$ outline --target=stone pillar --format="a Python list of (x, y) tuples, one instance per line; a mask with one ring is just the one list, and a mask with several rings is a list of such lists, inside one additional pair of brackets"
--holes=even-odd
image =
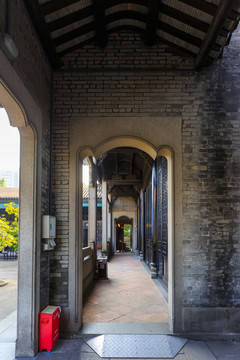
[(154, 163), (152, 170), (152, 245), (152, 253), (151, 274), (151, 278), (157, 278), (157, 184), (156, 171), (156, 167)]
[(38, 348), (38, 314), (40, 310), (39, 306), (40, 292), (40, 256), (41, 252), (40, 231), (40, 224), (36, 225), (39, 218), (40, 210), (39, 205), (41, 202), (40, 191), (40, 187), (36, 188), (35, 168), (36, 144), (34, 140), (34, 131), (28, 126), (19, 129), (21, 134), (20, 157), (21, 170), (20, 179), (20, 206), (19, 229), (18, 276), (18, 301), (17, 326), (16, 357), (34, 357)]
[(137, 247), (135, 251), (137, 257), (138, 255), (139, 257), (141, 245), (140, 228), (140, 197), (138, 197), (137, 202)]
[(144, 259), (144, 221), (144, 203), (145, 205), (144, 198), (144, 192), (145, 191), (141, 190), (140, 199), (141, 206), (140, 211), (140, 260), (143, 261)]
[(93, 178), (93, 174), (92, 173), (92, 178), (89, 183), (89, 190), (88, 209), (88, 246), (90, 246), (90, 241), (95, 241), (96, 244), (97, 240), (97, 185)]
[(107, 249), (107, 228), (108, 230), (107, 223), (108, 212), (107, 193), (107, 182), (103, 180), (102, 183), (102, 248)]

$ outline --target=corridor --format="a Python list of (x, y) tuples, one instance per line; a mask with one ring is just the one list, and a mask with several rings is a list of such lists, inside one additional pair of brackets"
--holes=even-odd
[(150, 277), (142, 262), (137, 258), (129, 254), (119, 254), (114, 256), (108, 264), (108, 279), (100, 279), (96, 281), (93, 289), (86, 301), (83, 310), (83, 322), (86, 323), (92, 322), (97, 323), (164, 323), (168, 322), (168, 309), (167, 304), (160, 292), (158, 288)]

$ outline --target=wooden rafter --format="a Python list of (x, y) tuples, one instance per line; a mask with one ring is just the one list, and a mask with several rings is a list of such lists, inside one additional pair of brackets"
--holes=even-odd
[(49, 31), (41, 11), (41, 8), (37, 0), (22, 0), (28, 12), (32, 22), (34, 24), (37, 34), (50, 63), (53, 69), (57, 69), (60, 65), (60, 61), (57, 54), (52, 40), (50, 36)]
[(69, 14), (47, 24), (51, 32), (70, 25), (73, 23), (93, 15), (93, 7), (91, 4), (90, 6)]
[(105, 5), (105, 0), (91, 0), (93, 1), (93, 5), (95, 21), (95, 29), (96, 35), (95, 37), (96, 45), (103, 48), (106, 46), (107, 40), (107, 35), (105, 23), (106, 23), (105, 16), (105, 9), (106, 3)]
[(114, 185), (128, 185), (141, 184), (141, 180), (139, 179), (128, 179), (130, 180), (126, 179), (121, 179), (119, 180), (107, 180), (107, 183)]
[(149, 1), (150, 0), (120, 0), (122, 1), (114, 0), (106, 0), (106, 8), (107, 8), (117, 5), (125, 3), (128, 4), (128, 3), (131, 4), (135, 4), (148, 7)]
[(198, 70), (202, 67), (208, 56), (210, 52), (210, 51), (214, 44), (227, 17), (229, 12), (235, 1), (236, 0), (222, 0), (217, 10), (216, 16), (215, 16), (207, 34), (204, 41), (203, 42), (199, 52), (196, 59), (195, 64), (196, 69)]
[(215, 5), (211, 3), (204, 0), (178, 0), (178, 1), (188, 5), (199, 10), (208, 14), (212, 16), (215, 16), (218, 7)]
[(184, 23), (185, 24), (197, 29), (203, 32), (207, 32), (209, 28), (209, 24), (183, 12), (163, 3), (161, 5), (161, 13), (162, 13), (174, 19)]
[(50, 14), (56, 11), (62, 10), (61, 9), (74, 4), (80, 1), (78, 0), (53, 0), (51, 1), (50, 1), (41, 5), (41, 7), (42, 11), (45, 16)]
[[(157, 23), (157, 27), (165, 32), (182, 40), (188, 43), (197, 47), (200, 47), (202, 43), (202, 40), (168, 24), (158, 20)], [(97, 25), (95, 20), (95, 23), (93, 22), (86, 24), (79, 28), (68, 32), (54, 39), (54, 45), (58, 46), (74, 39), (94, 30), (95, 26), (97, 30)], [(121, 19), (132, 19), (140, 21), (144, 23), (146, 22), (147, 18), (145, 14), (139, 13), (135, 11), (118, 11), (118, 12), (108, 15), (105, 20), (107, 24), (112, 23)], [(101, 37), (98, 32), (98, 41), (96, 37), (96, 42), (102, 40), (101, 47), (105, 42), (104, 38), (99, 39)], [(100, 43), (97, 44), (100, 46)], [(97, 37), (97, 31), (96, 34)]]
[(149, 6), (147, 18), (146, 30), (146, 34), (145, 41), (148, 46), (152, 46), (156, 41), (156, 31), (158, 22), (158, 18), (162, 0), (149, 0)]
[(55, 38), (53, 41), (54, 41), (55, 46), (58, 46), (68, 42), (81, 36), (92, 31), (94, 31), (95, 27), (94, 21), (84, 25), (78, 28), (71, 31), (67, 32), (64, 34)]
[(158, 28), (163, 31), (167, 33), (188, 43), (197, 47), (200, 47), (202, 43), (202, 40), (194, 36), (189, 34), (184, 31), (177, 29), (177, 28), (170, 25), (161, 21), (158, 21)]

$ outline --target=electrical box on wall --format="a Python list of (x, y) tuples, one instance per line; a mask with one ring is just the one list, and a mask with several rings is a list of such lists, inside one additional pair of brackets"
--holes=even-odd
[(52, 239), (56, 237), (56, 217), (48, 215), (43, 215), (42, 218), (42, 238), (45, 239)]
[(43, 215), (42, 218), (42, 239), (46, 240), (45, 241), (45, 243), (43, 243), (43, 251), (53, 250), (56, 245), (54, 239), (56, 236), (56, 217), (48, 215)]

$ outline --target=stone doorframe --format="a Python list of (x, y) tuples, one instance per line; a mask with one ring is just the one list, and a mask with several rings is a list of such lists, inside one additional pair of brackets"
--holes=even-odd
[(1, 65), (0, 74), (0, 102), (7, 112), (11, 126), (17, 127), (20, 133), (20, 182), (19, 205), (20, 209), (19, 228), (18, 284), (17, 334), (16, 351), (16, 357), (34, 357), (38, 350), (38, 316), (40, 309), (40, 275), (41, 233), (41, 181), (37, 182), (37, 177), (41, 180), (41, 163), (40, 159), (41, 153), (42, 123), (42, 113), (23, 83), (5, 57), (0, 52), (0, 61)]
[[(176, 263), (175, 252), (175, 232), (180, 239), (181, 235), (181, 219), (179, 219), (180, 228), (176, 229), (175, 215), (176, 211), (176, 203), (181, 205), (181, 195), (179, 195), (177, 201), (175, 199), (175, 183), (174, 151), (168, 146), (160, 146), (157, 148), (144, 139), (133, 136), (119, 136), (106, 139), (94, 147), (86, 146), (81, 147), (81, 143), (77, 136), (70, 139), (70, 193), (69, 201), (70, 205), (69, 214), (70, 221), (69, 248), (70, 263), (69, 274), (69, 306), (67, 316), (69, 320), (69, 331), (76, 331), (81, 327), (82, 321), (82, 275), (80, 265), (82, 261), (82, 255), (81, 246), (82, 242), (81, 219), (81, 213), (80, 208), (82, 192), (81, 186), (82, 178), (82, 160), (87, 156), (91, 156), (96, 159), (100, 157), (106, 152), (117, 147), (133, 147), (144, 151), (150, 155), (154, 160), (159, 156), (165, 156), (168, 161), (169, 170), (168, 179), (169, 193), (168, 202), (169, 230), (168, 234), (169, 272), (169, 291), (168, 295), (169, 299), (168, 303), (169, 319), (169, 331), (174, 332), (175, 322), (175, 312), (177, 307), (175, 297), (176, 280), (179, 278), (178, 285), (179, 287), (181, 276), (181, 271), (175, 272)], [(177, 171), (179, 176), (181, 169), (181, 152), (178, 152), (178, 156)], [(72, 127), (72, 133), (77, 135), (77, 129)], [(180, 177), (177, 188), (181, 187), (181, 179)], [(177, 141), (181, 144), (181, 139)], [(173, 138), (176, 134), (177, 133), (173, 133)], [(177, 134), (181, 136), (181, 132)]]

